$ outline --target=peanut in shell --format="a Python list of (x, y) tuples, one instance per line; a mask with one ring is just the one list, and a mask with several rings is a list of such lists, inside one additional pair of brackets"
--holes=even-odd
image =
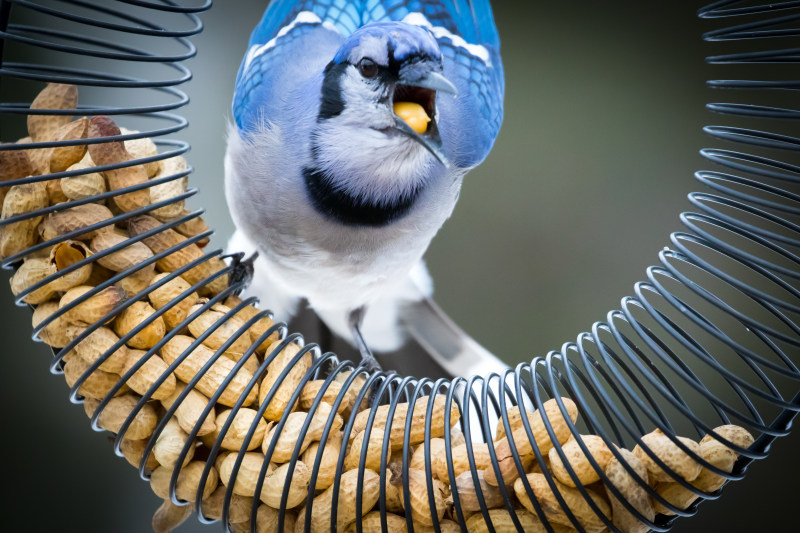
[[(98, 166), (111, 165), (129, 162), (133, 159), (126, 149), (123, 142), (117, 141), (95, 144), (90, 144), (88, 150), (91, 158)], [(104, 171), (109, 190), (118, 190), (146, 183), (148, 179), (147, 173), (141, 165), (113, 169)], [(147, 206), (150, 202), (150, 197), (147, 189), (141, 189), (113, 197), (112, 201), (122, 212), (130, 212)], [(88, 135), (90, 139), (120, 135), (120, 130), (108, 116), (93, 116), (89, 124)]]
[(156, 345), (165, 336), (166, 328), (162, 316), (152, 317), (157, 311), (144, 301), (138, 301), (121, 311), (114, 322), (114, 332), (122, 338), (144, 323), (146, 326), (126, 341), (129, 347), (137, 349), (149, 349)]
[[(79, 162), (84, 156), (87, 150), (87, 144), (79, 144), (75, 145), (54, 147), (50, 149), (50, 172), (54, 173), (58, 172), (62, 172), (72, 165)], [(85, 139), (87, 135), (89, 120), (85, 117), (81, 117), (60, 127), (54, 134), (54, 141), (72, 141)], [(50, 180), (54, 183), (58, 183), (60, 192), (60, 180)]]
[(141, 395), (146, 394), (164, 374), (168, 374), (164, 381), (150, 394), (150, 399), (161, 400), (172, 395), (176, 386), (176, 377), (170, 372), (168, 373), (168, 365), (156, 354), (148, 355), (146, 351), (130, 349), (120, 374), (125, 374), (144, 358), (141, 366), (133, 373), (126, 383), (132, 390)]
[[(45, 89), (39, 92), (29, 108), (43, 111), (45, 109), (62, 110), (76, 109), (78, 101), (78, 90), (76, 86), (70, 84), (48, 83)], [(30, 114), (27, 118), (27, 129), (34, 142), (43, 142), (55, 140), (55, 134), (58, 129), (71, 121), (72, 117), (68, 115), (46, 115)]]
[[(589, 533), (600, 533), (606, 529), (605, 521), (596, 513), (584, 498), (579, 489), (566, 486), (553, 478), (554, 485), (579, 524)], [(554, 523), (574, 527), (543, 474), (536, 473), (525, 476), (538, 502), (548, 519)], [(522, 479), (517, 479), (514, 484), (514, 490), (520, 502), (530, 513), (537, 513), (525, 489)], [(609, 505), (601, 495), (588, 488), (584, 488), (604, 517), (610, 519), (611, 511)]]
[[(222, 388), (222, 384), (229, 375), (233, 374), (232, 378), (217, 401), (221, 404), (230, 407), (234, 405), (244, 393), (245, 389), (252, 378), (252, 374), (241, 367), (234, 375), (235, 362), (223, 356), (219, 356), (207, 371), (203, 373), (196, 386), (197, 390), (209, 398)], [(210, 360), (215, 356), (215, 352), (201, 344), (190, 351), (175, 370), (175, 376), (185, 382), (191, 381)], [(190, 346), (195, 340), (191, 337), (176, 335), (165, 344), (160, 351), (160, 355), (165, 362), (170, 365), (183, 356)], [(247, 395), (243, 405), (248, 407), (256, 400), (257, 394), (256, 388), (252, 387)]]
[[(118, 433), (121, 429), (123, 424), (136, 407), (140, 398), (136, 395), (127, 394), (110, 400), (100, 414), (97, 421), (98, 426), (113, 433)], [(136, 412), (132, 421), (125, 432), (124, 437), (134, 440), (139, 440), (150, 436), (156, 426), (157, 416), (151, 404), (145, 404)]]
[[(585, 486), (597, 482), (601, 476), (591, 463), (575, 437), (571, 436), (560, 448), (566, 458), (569, 467), (573, 470), (572, 474), (578, 478), (578, 483)], [(580, 440), (588, 450), (589, 454), (597, 464), (600, 470), (603, 471), (613, 456), (610, 450), (602, 438), (596, 435), (581, 435)], [(550, 469), (560, 482), (575, 488), (576, 483), (568, 471), (567, 467), (562, 460), (557, 448), (552, 447), (549, 454)]]
[[(671, 472), (663, 470), (639, 444), (632, 451), (647, 467), (651, 481), (664, 482), (674, 482), (677, 476), (687, 481), (693, 481), (700, 473), (703, 467), (693, 459), (659, 429), (657, 429), (641, 438), (642, 442), (662, 461)], [(685, 437), (676, 437), (695, 455), (699, 455), (699, 443)]]
[(113, 214), (106, 206), (95, 203), (88, 203), (48, 214), (42, 222), (39, 230), (42, 240), (49, 241), (73, 232), (78, 232), (72, 238), (83, 241), (89, 241), (102, 232), (111, 231), (113, 226), (108, 223), (96, 229), (90, 230), (85, 229), (102, 223), (112, 218)]
[[(49, 206), (49, 199), (45, 185), (41, 181), (13, 186), (8, 191), (3, 201), (2, 210), (2, 219), (5, 220), (15, 216), (38, 211)], [(36, 244), (39, 238), (38, 229), (43, 217), (39, 215), (8, 224), (0, 228), (0, 258), (6, 258), (24, 251)]]

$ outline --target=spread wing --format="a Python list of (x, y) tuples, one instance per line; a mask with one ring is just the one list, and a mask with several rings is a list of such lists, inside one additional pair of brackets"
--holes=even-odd
[(435, 35), (445, 58), (445, 75), (459, 90), (458, 98), (439, 98), (442, 119), (440, 129), (447, 153), (453, 163), (462, 168), (473, 168), (485, 158), (492, 146), (502, 123), (504, 86), (503, 69), (499, 51), (500, 43), (489, 0), (272, 0), (251, 36), (248, 49), (237, 76), (233, 107), (234, 118), (240, 128), (246, 128), (258, 111), (258, 102), (268, 102), (287, 75), (293, 75), (285, 54), (300, 47), (306, 52), (311, 49), (334, 46), (358, 28), (371, 22), (387, 20), (402, 21), (426, 27)]

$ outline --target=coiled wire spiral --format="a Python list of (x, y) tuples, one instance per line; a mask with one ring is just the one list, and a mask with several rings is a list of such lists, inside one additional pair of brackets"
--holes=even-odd
[[(238, 372), (265, 338), (278, 331), (284, 346), (293, 342), (303, 347), (280, 377), (285, 377), (307, 352), (315, 358), (292, 397), (296, 401), (304, 384), (313, 379), (326, 380), (308, 413), (314, 415), (328, 386), (344, 371), (354, 370), (343, 382), (320, 440), (325, 442), (341, 402), (360, 375), (367, 379), (355, 402), (372, 401), (365, 434), (371, 432), (379, 404), (388, 407), (387, 426), (400, 402), (409, 402), (409, 413), (423, 396), (442, 393), (446, 399), (445, 451), (450, 481), (454, 479), (450, 407), (457, 405), (482, 516), (491, 523), (480, 485), (471, 442), (492, 440), (496, 423), (503, 425), (525, 489), (543, 525), (553, 531), (524, 474), (525, 469), (510, 430), (508, 408), (519, 405), (523, 426), (540, 465), (547, 459), (536, 446), (526, 412), (539, 408), (547, 398), (555, 398), (575, 437), (587, 431), (602, 437), (617, 458), (622, 459), (614, 444), (630, 448), (637, 443), (662, 469), (670, 470), (640, 438), (656, 426), (695, 461), (727, 479), (739, 480), (752, 460), (765, 458), (774, 439), (787, 434), (800, 405), (800, 371), (791, 357), (800, 345), (800, 326), (792, 317), (800, 311), (800, 291), (795, 285), (800, 275), (800, 226), (793, 221), (800, 212), (800, 197), (781, 187), (800, 182), (799, 166), (750, 152), (715, 148), (703, 150), (701, 155), (724, 170), (697, 172), (696, 179), (711, 191), (688, 195), (696, 211), (679, 216), (687, 231), (673, 233), (657, 264), (647, 269), (647, 280), (635, 284), (635, 293), (578, 339), (503, 374), (437, 381), (400, 376), (392, 372), (372, 374), (289, 333), (285, 324), (277, 324), (255, 342), (235, 367)], [(61, 82), (87, 87), (147, 90), (154, 104), (138, 107), (81, 106), (76, 110), (30, 110), (27, 104), (0, 103), (3, 115), (133, 115), (157, 121), (159, 126), (141, 133), (79, 141), (26, 144), (27, 149), (149, 137), (156, 138), (162, 154), (145, 160), (5, 181), (4, 186), (52, 180), (164, 159), (187, 152), (187, 143), (162, 138), (186, 127), (186, 121), (172, 112), (189, 101), (176, 86), (192, 76), (181, 63), (196, 53), (188, 38), (203, 29), (196, 14), (211, 7), (211, 1), (185, 8), (170, 0), (120, 0), (152, 14), (152, 21), (83, 0), (61, 0), (67, 7), (58, 10), (29, 0), (0, 0), (0, 62), (9, 43), (53, 53), (96, 57), (110, 61), (161, 63), (178, 73), (173, 79), (151, 80), (59, 66), (5, 61), (0, 64), (1, 79)], [(742, 0), (725, 0), (701, 9), (700, 18), (765, 17), (704, 34), (707, 42), (796, 37), (800, 30), (785, 27), (800, 20), (800, 2), (790, 1), (749, 6)], [(713, 467), (676, 438), (680, 432), (711, 433), (714, 426), (733, 422), (748, 426), (760, 436), (749, 450), (718, 437), (742, 456), (732, 474)], [(27, 10), (49, 18), (114, 32), (145, 36), (156, 45), (166, 39), (179, 43), (184, 52), (169, 56), (65, 31), (9, 23), (12, 12)], [(800, 150), (800, 138), (730, 126), (708, 126), (705, 131), (720, 140), (782, 152)], [(97, 432), (97, 416), (126, 381), (175, 334), (210, 307), (243, 288), (244, 280), (232, 275), (230, 285), (171, 331), (127, 372), (99, 406), (91, 421)], [(50, 369), (60, 373), (62, 356), (108, 320), (171, 279), (222, 253), (214, 249), (121, 304), (55, 355)], [(196, 194), (191, 188), (185, 194), (42, 243), (2, 261), (8, 270), (29, 254), (111, 223), (115, 224)], [(139, 476), (148, 480), (145, 462), (159, 434), (193, 386), (233, 342), (268, 311), (263, 311), (238, 330), (197, 375), (158, 424), (140, 463)], [(798, 63), (800, 48), (709, 56), (710, 64)], [(712, 103), (707, 109), (725, 115), (798, 120), (800, 110), (738, 103)], [(197, 211), (94, 255), (46, 279), (16, 297), (18, 306), (29, 293), (89, 263), (202, 214)], [(2, 220), (0, 226), (183, 178), (190, 171)], [(196, 244), (211, 234), (206, 231), (106, 281), (59, 311), (61, 315), (109, 286), (185, 246)], [(800, 89), (799, 81), (713, 80), (709, 87), (753, 90)], [(668, 531), (673, 519), (661, 515), (652, 523), (624, 499), (578, 439), (592, 466), (629, 512), (656, 531)], [(129, 333), (83, 374), (71, 390), (70, 401), (80, 402), (79, 387), (114, 351), (178, 302), (178, 298)], [(678, 516), (694, 515), (697, 504), (683, 511), (662, 498), (622, 460), (624, 467), (652, 497)], [(247, 299), (224, 316), (168, 368), (172, 373), (197, 345), (254, 299)], [(120, 456), (120, 444), (133, 418), (166, 378), (165, 373), (140, 401), (116, 436), (115, 451)], [(163, 13), (181, 14), (192, 26), (185, 30), (169, 30), (153, 22)], [(277, 353), (268, 353), (233, 410), (235, 414)], [(404, 498), (409, 501), (408, 471), (411, 417), (407, 418), (404, 445)], [(203, 478), (207, 477), (234, 416), (230, 416), (208, 456)], [(428, 403), (424, 444), (426, 472), (431, 473), (430, 426), (433, 402)], [(235, 257), (226, 267), (181, 295), (186, 296), (214, 279), (237, 273)], [(551, 474), (543, 468), (544, 476), (575, 528), (582, 529), (556, 488)], [(523, 529), (514, 511), (512, 491), (501, 483), (499, 487), (516, 528)], [(601, 512), (580, 483), (575, 483), (588, 504), (611, 531), (619, 531)], [(572, 398), (579, 408), (581, 423), (571, 424), (562, 396)], [(386, 468), (382, 468), (379, 508), (386, 529)], [(453, 490), (454, 518), (464, 529), (466, 520), (457, 492)], [(291, 473), (312, 416), (307, 417), (290, 462)], [(705, 494), (675, 475), (673, 479), (703, 499), (719, 497), (719, 492)], [(255, 492), (260, 493), (275, 446), (272, 441)], [(233, 477), (257, 428), (253, 424), (238, 455)], [(359, 467), (359, 485), (361, 489), (369, 439), (365, 437)], [(226, 379), (199, 419), (204, 420), (235, 372)], [(331, 523), (335, 531), (339, 475), (334, 482)], [(177, 463), (181, 464), (200, 428), (197, 423)], [(183, 505), (176, 495), (177, 468), (169, 485), (172, 502)], [(559, 444), (554, 447), (571, 476), (578, 481)], [(385, 467), (390, 444), (388, 426), (381, 451)], [(311, 495), (321, 461), (321, 447), (312, 470)], [(233, 483), (229, 484), (223, 514), (226, 525)], [(493, 470), (502, 478), (493, 446), (489, 446)], [(354, 426), (354, 414), (344, 425), (345, 443)], [(428, 476), (429, 505), (434, 508), (432, 478)], [(712, 417), (700, 415), (699, 402), (711, 409)], [(53, 316), (35, 329), (35, 336), (58, 316)], [(552, 425), (543, 419), (553, 442), (557, 442)], [(276, 426), (277, 435), (286, 423), (288, 411)], [(204, 522), (200, 497), (196, 498), (198, 515)], [(260, 421), (270, 396), (258, 408)], [(361, 507), (361, 490), (356, 491), (356, 509)], [(251, 515), (255, 532), (257, 499)], [(432, 512), (435, 531), (440, 531), (436, 513)], [(286, 506), (288, 481), (281, 502)], [(19, 149), (7, 143), (0, 150)], [(337, 467), (345, 463), (343, 449)], [(407, 512), (408, 529), (414, 528)]]

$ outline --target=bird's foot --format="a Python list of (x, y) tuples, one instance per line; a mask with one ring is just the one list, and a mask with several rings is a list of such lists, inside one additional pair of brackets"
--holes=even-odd
[(244, 252), (239, 252), (229, 255), (232, 259), (232, 269), (229, 278), (228, 286), (231, 287), (238, 285), (240, 287), (235, 291), (239, 294), (250, 285), (254, 274), (254, 261), (259, 255), (257, 250), (248, 258), (244, 260)]

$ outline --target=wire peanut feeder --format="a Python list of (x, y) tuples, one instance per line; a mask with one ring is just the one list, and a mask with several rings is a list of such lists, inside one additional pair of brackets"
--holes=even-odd
[[(249, 299), (236, 296), (249, 280), (240, 263), (207, 246), (212, 232), (184, 203), (198, 191), (188, 187), (187, 143), (164, 138), (188, 125), (175, 111), (189, 100), (177, 86), (191, 77), (183, 62), (197, 52), (188, 38), (203, 29), (197, 15), (211, 5), (181, 6), (170, 0), (134, 1), (112, 8), (74, 0), (57, 9), (26, 0), (0, 0), (0, 71), (3, 91), (16, 86), (38, 93), (31, 104), (1, 102), (3, 120), (26, 119), (29, 136), (0, 146), (0, 255), (18, 305), (33, 308), (34, 338), (53, 347), (52, 372), (65, 374), (73, 403), (83, 403), (94, 430), (115, 433), (115, 452), (131, 463), (164, 501), (152, 520), (155, 531), (170, 531), (194, 513), (201, 522), (221, 521), (227, 531), (609, 531), (624, 532), (667, 531), (677, 516), (692, 516), (703, 499), (718, 498), (725, 481), (741, 479), (751, 460), (765, 458), (773, 440), (787, 433), (800, 404), (796, 383), (800, 374), (792, 355), (800, 344), (798, 273), (798, 197), (782, 187), (798, 184), (800, 167), (754, 153), (705, 148), (701, 154), (723, 170), (697, 172), (696, 179), (711, 191), (689, 194), (696, 212), (681, 213), (684, 232), (677, 232), (622, 307), (560, 349), (503, 373), (435, 381), (373, 371), (323, 352)], [(700, 10), (705, 19), (740, 17), (737, 25), (706, 33), (707, 42), (797, 36), (797, 2), (753, 4), (730, 0)], [(798, 138), (738, 127), (706, 127), (716, 139), (779, 151), (798, 149)], [(737, 117), (798, 119), (798, 110), (737, 103), (712, 103), (709, 110)], [(796, 49), (711, 56), (710, 64), (797, 63)], [(730, 89), (799, 89), (797, 81), (714, 80), (709, 86)], [(112, 72), (142, 62), (169, 74), (153, 80)], [(146, 105), (127, 107), (86, 104), (84, 97), (99, 92), (113, 101), (147, 101)], [(167, 43), (181, 50), (171, 56), (153, 52)], [(16, 17), (33, 17), (37, 25), (11, 24)], [(189, 22), (188, 30), (161, 27)], [(141, 131), (124, 129), (135, 124), (150, 125)], [(93, 67), (63, 66), (77, 60)]]

